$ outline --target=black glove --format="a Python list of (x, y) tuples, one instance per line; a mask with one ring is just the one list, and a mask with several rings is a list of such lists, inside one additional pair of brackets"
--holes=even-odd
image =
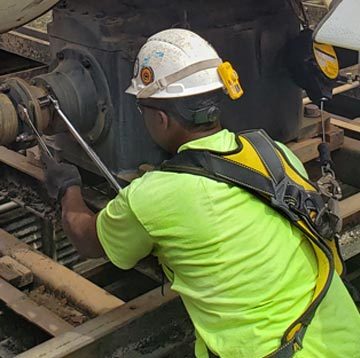
[(41, 159), (44, 166), (45, 176), (45, 186), (48, 192), (49, 197), (60, 201), (68, 188), (72, 186), (81, 186), (82, 183), (80, 174), (76, 166), (64, 163), (59, 163), (54, 159), (49, 156), (44, 151), (41, 155)]

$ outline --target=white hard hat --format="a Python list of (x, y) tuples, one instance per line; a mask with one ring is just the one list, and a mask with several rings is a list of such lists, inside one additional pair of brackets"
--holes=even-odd
[(360, 51), (360, 23), (359, 19), (360, 9), (360, 0), (334, 0), (331, 4), (331, 9), (329, 12), (319, 24), (314, 33), (315, 41), (322, 43), (330, 44), (334, 46)]
[(160, 32), (150, 37), (141, 49), (136, 59), (134, 67), (134, 76), (129, 87), (125, 92), (141, 98), (173, 98), (190, 96), (208, 92), (225, 87), (217, 71), (218, 66), (222, 64), (222, 61), (212, 46), (205, 40), (198, 35), (188, 30), (182, 29), (169, 29)]

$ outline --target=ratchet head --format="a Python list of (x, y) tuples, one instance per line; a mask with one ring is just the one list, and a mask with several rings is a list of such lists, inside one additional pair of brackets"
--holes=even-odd
[(48, 98), (50, 101), (54, 106), (57, 111), (60, 109), (59, 103), (57, 99), (51, 95), (48, 95)]
[(29, 118), (29, 114), (27, 108), (21, 104), (18, 104), (17, 108), (19, 116), (22, 121), (27, 122), (27, 118)]
[(19, 104), (17, 108), (18, 108), (18, 113), (21, 120), (32, 130), (36, 137), (39, 146), (41, 150), (45, 152), (48, 156), (52, 158), (53, 157), (45, 142), (36, 128), (29, 115), (29, 113), (26, 107), (20, 104)]

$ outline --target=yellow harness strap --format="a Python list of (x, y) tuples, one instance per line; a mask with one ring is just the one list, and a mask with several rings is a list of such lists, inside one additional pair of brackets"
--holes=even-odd
[(256, 195), (260, 196), (272, 207), (281, 213), (302, 231), (311, 244), (317, 257), (318, 267), (318, 276), (311, 303), (307, 307), (304, 313), (291, 324), (283, 335), (280, 348), (266, 357), (283, 358), (292, 357), (295, 352), (302, 348), (302, 340), (307, 327), (310, 323), (320, 302), (326, 294), (332, 279), (335, 265), (337, 272), (341, 275), (344, 270), (344, 265), (338, 250), (336, 239), (327, 240), (319, 234), (316, 222), (319, 213), (325, 211), (326, 207), (321, 195), (314, 184), (300, 174), (291, 164), (284, 153), (267, 135), (263, 130), (243, 132), (237, 139), (239, 146), (237, 150), (227, 153), (220, 153), (201, 150), (187, 150), (180, 153), (172, 159), (162, 164), (161, 169), (167, 171), (184, 172), (204, 176), (248, 189)]
[[(262, 159), (257, 148), (244, 136), (239, 135), (239, 140), (243, 146), (240, 152), (228, 155), (224, 155), (224, 159), (245, 167), (258, 173), (267, 178), (271, 179), (270, 173)], [(280, 148), (276, 147), (274, 149), (283, 167), (283, 169), (287, 177), (300, 186), (306, 191), (311, 192), (318, 192), (316, 186), (307, 179), (305, 178), (290, 164)], [(339, 275), (342, 275), (344, 271), (344, 264), (335, 240), (323, 240), (327, 247), (331, 250), (334, 260), (336, 270)], [(318, 240), (318, 234), (313, 232), (303, 220), (301, 220), (295, 224), (303, 231), (304, 231), (307, 236), (311, 235), (314, 239)], [(316, 215), (312, 218), (315, 219)]]
[[(300, 220), (293, 224), (302, 230), (312, 245), (316, 255), (318, 263), (318, 277), (312, 300), (310, 304), (302, 316), (295, 320), (286, 331), (282, 340), (282, 346), (295, 339), (296, 334), (300, 332), (304, 325), (308, 325), (315, 312), (315, 310), (325, 295), (330, 285), (333, 273), (334, 262), (335, 260), (337, 272), (341, 275), (344, 269), (343, 262), (340, 256), (335, 240), (328, 241), (322, 240), (309, 226), (304, 220)], [(242, 144), (242, 150), (234, 154), (224, 156), (224, 160), (229, 160), (239, 165), (244, 166), (259, 173), (265, 177), (270, 178), (271, 176), (269, 170), (260, 155), (258, 150), (249, 139), (244, 136), (239, 136), (239, 139)], [(287, 177), (307, 191), (317, 192), (316, 187), (293, 168), (279, 148), (274, 149), (282, 165)], [(280, 349), (268, 356), (270, 357), (276, 357), (276, 353), (281, 350), (281, 346)], [(295, 341), (296, 349), (301, 349), (299, 344)]]

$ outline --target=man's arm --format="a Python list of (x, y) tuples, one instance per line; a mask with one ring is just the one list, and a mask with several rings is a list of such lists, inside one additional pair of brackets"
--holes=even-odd
[(100, 257), (105, 255), (98, 238), (96, 228), (96, 215), (86, 206), (81, 193), (81, 189), (82, 181), (78, 169), (72, 165), (64, 163), (59, 163), (45, 153), (42, 153), (42, 160), (44, 165), (45, 177), (45, 185), (49, 195), (52, 199), (60, 201), (62, 205), (62, 220), (63, 228), (66, 234), (70, 239), (78, 251), (82, 256), (91, 258)]
[(130, 206), (128, 198), (129, 187), (124, 189), (96, 216), (86, 205), (81, 194), (81, 178), (78, 170), (75, 166), (64, 163), (60, 163), (44, 154), (42, 158), (45, 172), (45, 183), (49, 196), (55, 200), (61, 201), (62, 207), (62, 221), (64, 230), (82, 256), (89, 257), (98, 257), (106, 255), (114, 264), (123, 269), (129, 269), (135, 266), (138, 261), (151, 253), (153, 246), (152, 238), (136, 216)]
[(71, 186), (66, 191), (62, 199), (62, 222), (63, 228), (67, 236), (69, 237), (81, 256), (92, 258), (96, 258), (105, 256), (105, 253), (98, 239), (96, 228), (96, 223), (97, 215), (90, 210), (85, 203), (82, 196), (80, 186)]

